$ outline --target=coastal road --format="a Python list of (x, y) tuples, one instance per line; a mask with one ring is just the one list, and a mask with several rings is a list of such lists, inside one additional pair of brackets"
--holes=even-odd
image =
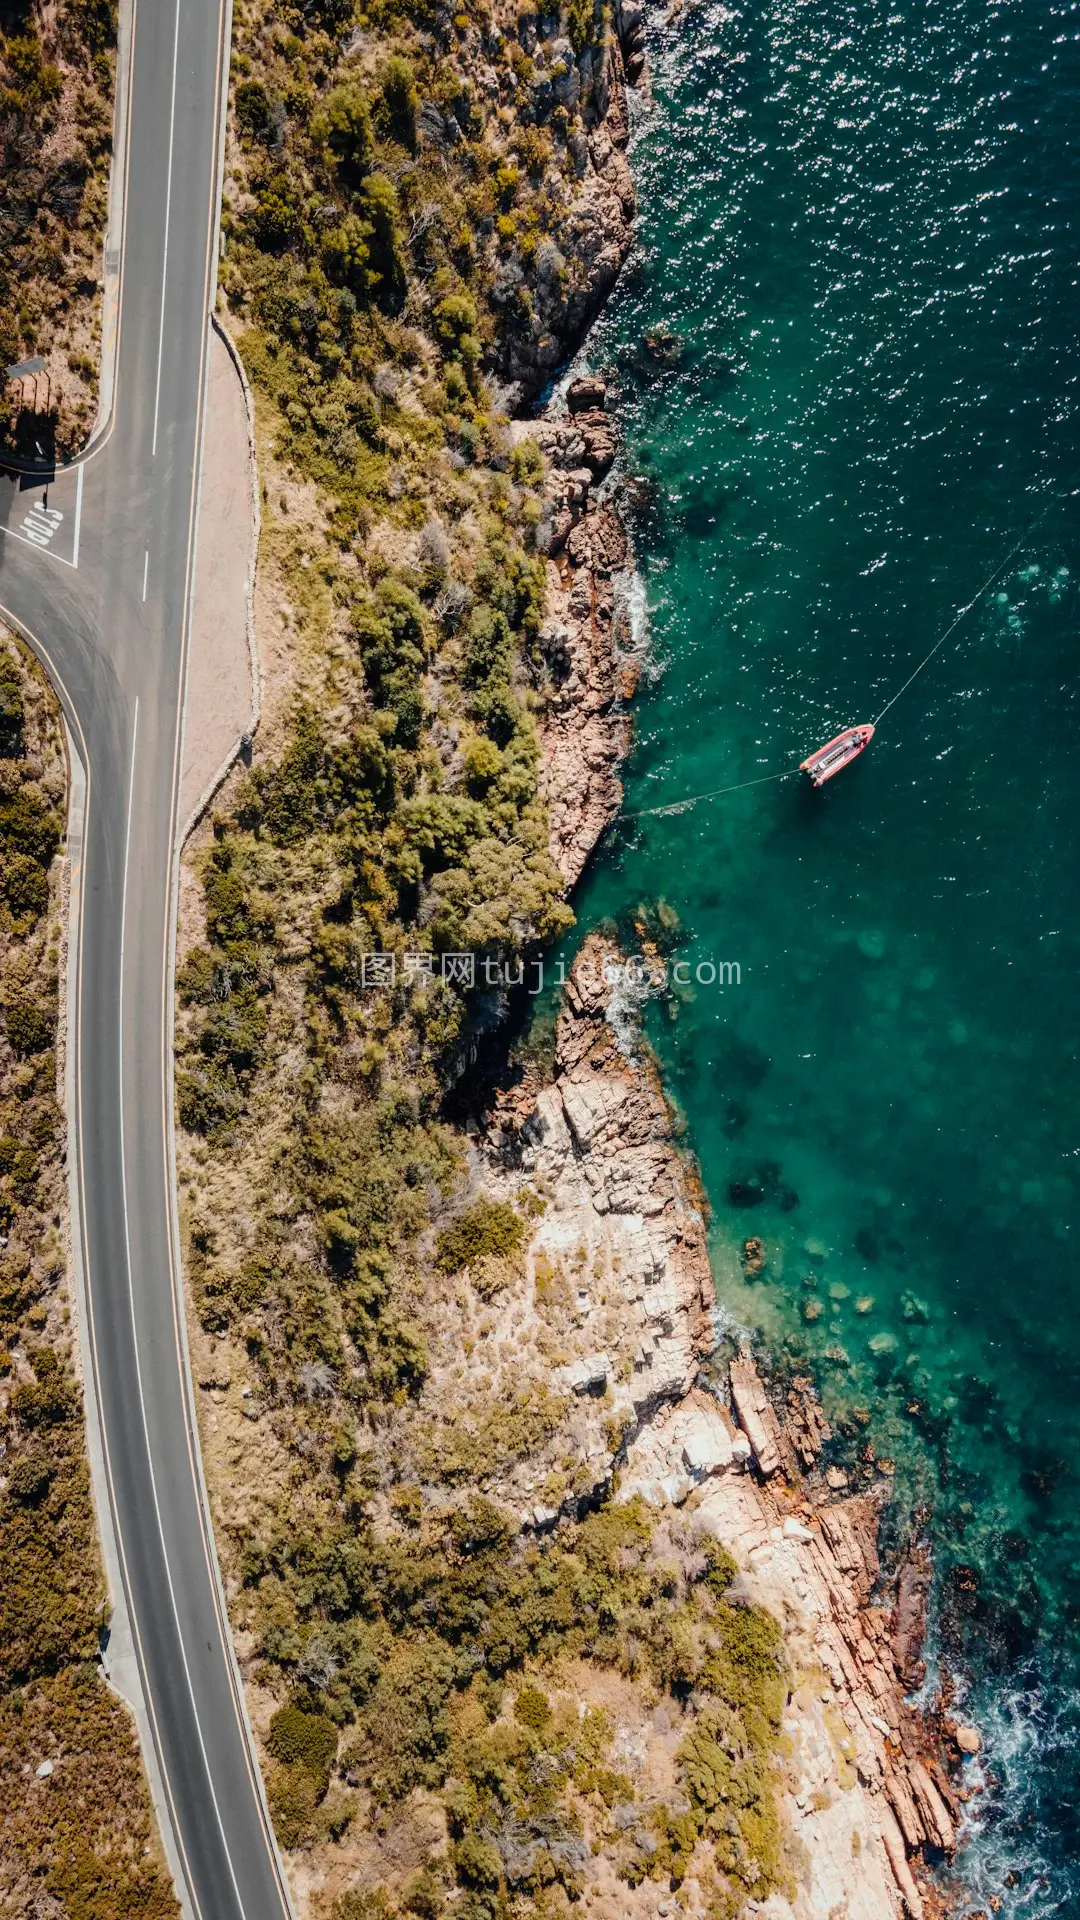
[(77, 990), (70, 1018), (87, 1344), (99, 1414), (107, 1506), (153, 1748), (148, 1757), (182, 1900), (196, 1920), (284, 1920), (290, 1909), (247, 1731), (204, 1501), (185, 1360), (172, 1167), (171, 992), (178, 784), (209, 317), (215, 282), (222, 105), (228, 65), (228, 0), (137, 0), (132, 41), (117, 366), (110, 423), (83, 461), (50, 481), (0, 474), (0, 615), (31, 642), (54, 680), (86, 775)]

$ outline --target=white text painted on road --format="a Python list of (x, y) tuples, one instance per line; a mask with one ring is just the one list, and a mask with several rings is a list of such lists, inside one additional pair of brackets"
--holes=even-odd
[(47, 508), (42, 504), (35, 504), (22, 523), (23, 531), (31, 542), (40, 547), (47, 547), (62, 522), (64, 516), (60, 510)]

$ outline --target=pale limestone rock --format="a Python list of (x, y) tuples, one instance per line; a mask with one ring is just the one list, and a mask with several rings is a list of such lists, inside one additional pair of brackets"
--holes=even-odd
[(815, 1536), (812, 1531), (790, 1516), (784, 1520), (782, 1530), (782, 1537), (789, 1540), (805, 1542), (812, 1542)]
[(732, 1394), (739, 1422), (749, 1441), (761, 1473), (767, 1478), (780, 1468), (782, 1461), (779, 1422), (765, 1391), (748, 1346), (744, 1344), (730, 1368)]
[(618, 1498), (625, 1501), (640, 1493), (651, 1505), (663, 1505), (665, 1498), (678, 1506), (711, 1476), (733, 1469), (736, 1465), (731, 1422), (714, 1398), (693, 1388), (676, 1406), (663, 1411), (645, 1425), (628, 1447), (625, 1465), (620, 1475)]

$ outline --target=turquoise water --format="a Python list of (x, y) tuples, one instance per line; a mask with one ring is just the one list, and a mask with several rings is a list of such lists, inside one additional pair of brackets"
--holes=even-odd
[[(1080, 520), (1076, 502), (1080, 211), (1080, 15), (1075, 8), (949, 0), (815, 9), (767, 0), (760, 7), (692, 5), (651, 37), (656, 101), (635, 135), (641, 246), (589, 355), (617, 372), (641, 519), (638, 542), (657, 670), (642, 692), (626, 799), (630, 812), (785, 768), (848, 722), (871, 719), (1049, 500), (1044, 518), (956, 635), (891, 711), (864, 758), (818, 795), (794, 780), (747, 788), (679, 815), (628, 821), (597, 863), (579, 902), (583, 925), (663, 898), (680, 918), (683, 957), (705, 980), (652, 1011), (654, 1037), (706, 1175), (722, 1303), (815, 1354), (831, 1404), (871, 1408), (877, 1445), (895, 1458), (901, 1497), (931, 1499), (943, 1648), (972, 1675), (967, 1709), (983, 1715), (999, 1785), (985, 1796), (963, 1866), (980, 1895), (998, 1888), (1011, 1915), (1073, 1912), (1080, 1876), (1072, 1700), (1080, 1669), (1080, 1105), (1077, 1098), (1080, 800)], [(766, 1274), (746, 1285), (731, 1250), (749, 1233), (767, 1242)], [(741, 984), (708, 985), (708, 963), (738, 962)], [(666, 327), (674, 337), (660, 356), (644, 340)]]

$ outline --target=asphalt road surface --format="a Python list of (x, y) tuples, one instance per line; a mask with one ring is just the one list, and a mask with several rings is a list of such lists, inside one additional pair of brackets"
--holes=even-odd
[(131, 1626), (187, 1902), (198, 1920), (278, 1920), (290, 1911), (246, 1733), (203, 1506), (183, 1356), (170, 1157), (173, 874), (183, 697), (208, 321), (215, 279), (220, 114), (229, 51), (226, 0), (138, 0), (134, 29), (118, 363), (111, 429), (83, 462), (50, 482), (0, 475), (0, 611), (40, 652), (62, 699), (87, 775), (79, 984), (70, 1024), (76, 1075), (77, 1146), (89, 1325), (112, 1511)]

